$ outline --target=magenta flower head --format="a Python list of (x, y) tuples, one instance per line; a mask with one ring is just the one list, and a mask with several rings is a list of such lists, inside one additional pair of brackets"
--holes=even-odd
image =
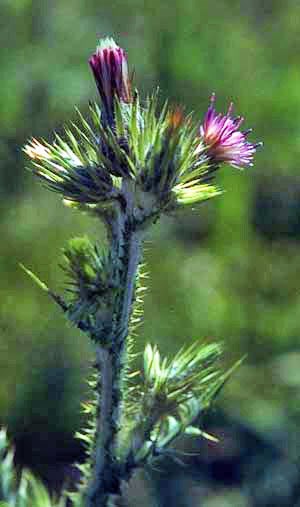
[(114, 98), (117, 97), (121, 102), (130, 103), (132, 99), (130, 77), (129, 79), (127, 58), (124, 50), (117, 45), (112, 38), (106, 38), (101, 41), (94, 54), (90, 57), (89, 62), (102, 100), (107, 113), (111, 116), (113, 109)]
[(204, 119), (203, 123), (200, 127), (200, 134), (204, 143), (207, 155), (214, 163), (227, 163), (235, 167), (241, 168), (253, 165), (252, 163), (254, 154), (257, 148), (261, 143), (254, 144), (247, 141), (247, 136), (251, 131), (251, 129), (244, 131), (238, 130), (244, 120), (242, 117), (232, 117), (233, 105), (231, 102), (226, 115), (217, 113), (214, 106), (215, 102), (215, 94), (212, 94), (209, 107)]

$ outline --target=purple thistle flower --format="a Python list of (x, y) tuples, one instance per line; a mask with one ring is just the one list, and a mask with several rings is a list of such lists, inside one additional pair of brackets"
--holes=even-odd
[(252, 166), (252, 160), (257, 148), (261, 143), (254, 144), (247, 141), (247, 136), (252, 130), (242, 131), (238, 130), (244, 120), (242, 117), (232, 117), (233, 105), (231, 102), (226, 115), (217, 113), (214, 106), (215, 102), (215, 94), (211, 94), (210, 105), (204, 118), (204, 122), (200, 127), (200, 134), (203, 140), (208, 157), (214, 162), (219, 163), (227, 163), (235, 167), (242, 168), (248, 166)]
[(129, 79), (127, 58), (124, 50), (118, 46), (112, 38), (107, 38), (101, 41), (94, 54), (90, 57), (89, 62), (102, 100), (107, 112), (111, 115), (113, 108), (113, 102), (116, 95), (124, 103), (129, 103), (132, 99), (130, 77)]

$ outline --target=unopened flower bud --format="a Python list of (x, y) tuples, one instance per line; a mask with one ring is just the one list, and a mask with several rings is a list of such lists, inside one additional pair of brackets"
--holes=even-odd
[(101, 41), (95, 52), (89, 60), (89, 63), (93, 72), (99, 92), (108, 116), (112, 116), (114, 98), (116, 97), (121, 101), (128, 103), (132, 101), (131, 86), (128, 70), (127, 58), (124, 50), (116, 45), (113, 39), (108, 38)]

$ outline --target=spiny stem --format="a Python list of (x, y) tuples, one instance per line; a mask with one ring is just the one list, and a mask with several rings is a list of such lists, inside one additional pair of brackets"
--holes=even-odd
[(115, 336), (116, 340), (116, 346), (118, 350), (115, 356), (115, 369), (114, 384), (115, 398), (120, 401), (116, 404), (114, 413), (115, 417), (115, 423), (117, 427), (114, 433), (112, 443), (112, 452), (114, 459), (118, 460), (118, 431), (121, 417), (123, 392), (122, 394), (122, 386), (123, 372), (126, 361), (127, 349), (127, 343), (126, 339), (128, 335), (130, 319), (134, 298), (134, 294), (137, 271), (141, 256), (142, 240), (142, 236), (141, 232), (133, 232), (128, 241), (126, 252), (127, 262), (127, 268), (125, 273), (124, 286), (125, 288), (122, 299), (122, 303), (120, 306), (121, 311), (119, 316), (119, 320), (116, 325), (120, 330), (119, 336)]
[[(101, 372), (101, 379), (98, 380), (99, 398), (99, 404), (97, 408), (96, 421), (96, 430), (95, 453), (94, 459), (95, 463), (94, 478), (90, 485), (87, 497), (87, 506), (91, 506), (102, 505), (97, 499), (98, 493), (98, 479), (100, 481), (100, 473), (101, 475), (101, 482), (103, 482), (102, 475), (105, 469), (107, 460), (106, 449), (111, 430), (110, 425), (112, 409), (112, 359), (109, 350), (101, 346), (97, 346), (96, 354), (97, 356), (97, 363)], [(105, 499), (107, 495), (103, 495), (103, 505), (105, 504)]]
[(136, 276), (141, 255), (142, 239), (142, 232), (132, 230), (132, 226), (125, 213), (120, 213), (115, 221), (111, 239), (112, 259), (114, 270), (119, 270), (119, 289), (112, 305), (109, 347), (97, 346), (97, 362), (99, 369), (99, 403), (97, 415), (93, 470), (90, 484), (88, 488), (86, 507), (106, 507), (110, 496), (114, 494), (118, 495), (121, 491), (121, 478), (118, 472), (118, 434), (122, 410), (123, 389), (122, 385), (124, 369), (126, 362), (126, 343), (134, 295)]

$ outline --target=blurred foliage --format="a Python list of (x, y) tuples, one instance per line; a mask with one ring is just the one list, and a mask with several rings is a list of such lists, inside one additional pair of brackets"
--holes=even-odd
[(39, 481), (26, 469), (21, 472), (18, 478), (14, 466), (14, 451), (10, 448), (5, 430), (0, 430), (0, 503), (1, 507), (66, 507), (67, 501), (65, 497), (58, 501), (52, 500), (45, 486)]
[[(167, 219), (155, 226), (146, 246), (146, 260), (150, 274), (144, 325), (141, 330), (140, 350), (146, 340), (157, 341), (164, 353), (172, 352), (185, 342), (202, 337), (223, 340), (226, 345), (228, 364), (247, 352), (246, 363), (230, 382), (221, 400), (227, 410), (242, 417), (257, 428), (268, 432), (283, 431), (289, 452), (299, 456), (300, 388), (299, 361), (300, 264), (299, 257), (300, 220), (300, 181), (298, 166), (300, 147), (300, 3), (293, 0), (185, 0), (159, 1), (117, 0), (113, 2), (74, 0), (1, 0), (0, 57), (1, 75), (0, 98), (0, 257), (0, 372), (0, 422), (7, 424), (23, 451), (22, 459), (43, 473), (42, 464), (54, 460), (70, 461), (73, 431), (80, 427), (80, 402), (87, 394), (85, 379), (93, 358), (90, 347), (78, 332), (68, 326), (59, 311), (17, 266), (21, 261), (55, 289), (63, 285), (58, 267), (67, 239), (82, 234), (96, 235), (104, 242), (103, 232), (96, 221), (64, 208), (57, 198), (39, 186), (26, 170), (21, 147), (31, 135), (52, 138), (54, 128), (59, 132), (65, 121), (75, 118), (74, 104), (84, 112), (97, 93), (86, 61), (96, 45), (97, 37), (111, 35), (127, 50), (137, 85), (144, 94), (160, 84), (162, 98), (169, 96), (175, 104), (183, 104), (200, 119), (206, 110), (210, 93), (216, 91), (219, 110), (225, 110), (231, 99), (246, 118), (245, 126), (254, 126), (253, 140), (264, 140), (265, 147), (257, 154), (255, 167), (242, 173), (226, 167), (220, 177), (227, 192), (212, 203)], [(224, 500), (223, 505), (241, 505), (235, 500)], [(213, 499), (209, 505), (220, 505)]]

